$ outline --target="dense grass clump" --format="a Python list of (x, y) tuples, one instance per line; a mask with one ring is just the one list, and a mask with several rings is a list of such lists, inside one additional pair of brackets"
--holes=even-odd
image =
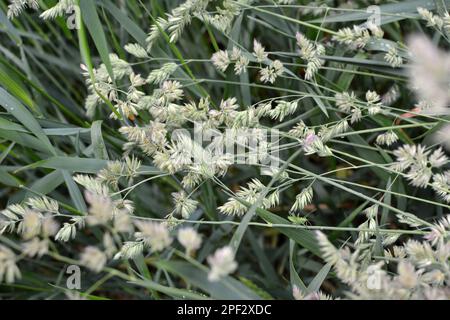
[(449, 1), (169, 0), (110, 1), (106, 0), (1, 0), (0, 5), (0, 211), (0, 299), (304, 299), (450, 299), (450, 171), (448, 149), (450, 86), (450, 30)]

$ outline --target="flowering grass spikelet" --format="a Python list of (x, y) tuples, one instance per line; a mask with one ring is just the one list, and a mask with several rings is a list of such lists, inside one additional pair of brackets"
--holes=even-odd
[(189, 254), (196, 251), (200, 248), (202, 243), (202, 239), (195, 229), (188, 227), (187, 228), (183, 228), (178, 231), (177, 238), (180, 243), (185, 249), (187, 253), (188, 254)]
[(208, 281), (215, 282), (228, 275), (236, 270), (238, 265), (234, 259), (234, 254), (231, 248), (227, 246), (219, 249), (211, 256), (209, 256), (207, 260), (210, 265), (211, 269), (208, 275)]
[(135, 235), (137, 240), (142, 240), (153, 252), (157, 252), (162, 251), (172, 243), (172, 239), (168, 230), (165, 224), (161, 223), (140, 221), (134, 222), (139, 230)]

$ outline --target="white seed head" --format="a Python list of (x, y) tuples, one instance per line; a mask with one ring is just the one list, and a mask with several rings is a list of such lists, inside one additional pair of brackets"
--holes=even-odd
[(219, 71), (224, 72), (226, 71), (228, 67), (231, 62), (227, 51), (222, 50), (213, 54), (213, 57), (212, 55), (211, 60), (214, 65)]
[(268, 58), (268, 54), (265, 52), (265, 48), (262, 46), (260, 42), (259, 42), (255, 39), (253, 43), (253, 54), (258, 62), (262, 62), (266, 60)]
[(151, 222), (143, 221), (134, 222), (139, 230), (135, 235), (136, 239), (144, 242), (148, 246), (155, 252), (162, 251), (172, 243), (172, 239), (170, 236), (169, 231), (166, 225), (162, 223)]
[(87, 246), (84, 250), (80, 257), (80, 264), (84, 265), (85, 266), (92, 271), (98, 273), (103, 269), (107, 261), (107, 257), (106, 254), (96, 247), (92, 246)]
[(178, 231), (177, 239), (182, 245), (186, 250), (188, 254), (192, 252), (194, 252), (200, 248), (202, 241), (201, 237), (197, 232), (195, 229), (188, 227), (187, 228), (183, 228)]
[(218, 281), (222, 278), (228, 275), (236, 270), (238, 265), (234, 259), (234, 254), (232, 248), (227, 246), (217, 250), (213, 255), (208, 257), (208, 262), (210, 265), (211, 269), (208, 275), (209, 281), (213, 282)]
[(20, 271), (16, 264), (16, 256), (13, 251), (6, 247), (0, 244), (0, 284), (4, 281), (9, 284), (14, 283), (15, 279), (20, 279), (21, 275)]

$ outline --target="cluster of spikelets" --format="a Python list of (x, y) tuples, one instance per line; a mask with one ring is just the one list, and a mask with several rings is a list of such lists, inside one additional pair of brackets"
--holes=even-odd
[[(259, 137), (263, 119), (281, 123), (297, 113), (301, 100), (313, 96), (307, 94), (291, 98), (277, 97), (242, 108), (235, 97), (224, 98), (217, 105), (209, 98), (187, 102), (182, 82), (175, 80), (182, 66), (170, 61), (143, 76), (135, 71), (132, 64), (111, 53), (112, 75), (104, 64), (93, 70), (93, 76), (84, 68), (89, 95), (86, 100), (86, 114), (92, 118), (107, 101), (112, 105), (110, 118), (121, 121), (120, 133), (127, 139), (124, 149), (124, 160), (112, 162), (95, 176), (78, 175), (74, 180), (84, 188), (89, 210), (76, 216), (61, 209), (58, 202), (47, 197), (31, 198), (22, 204), (11, 205), (0, 213), (0, 233), (16, 233), (23, 239), (22, 253), (19, 257), (9, 248), (0, 245), (0, 281), (11, 283), (21, 275), (18, 267), (23, 256), (40, 257), (50, 253), (51, 241), (70, 242), (75, 240), (79, 231), (91, 227), (102, 228), (103, 240), (101, 244), (85, 247), (78, 258), (80, 263), (94, 272), (102, 272), (112, 260), (136, 258), (142, 254), (157, 254), (170, 247), (181, 245), (187, 255), (193, 257), (204, 241), (196, 229), (183, 224), (200, 207), (196, 197), (197, 186), (208, 179), (218, 180), (226, 174), (238, 155), (215, 152), (225, 149), (227, 140), (235, 141), (241, 129), (253, 129), (251, 136)], [(333, 266), (337, 276), (348, 288), (348, 298), (379, 298), (424, 299), (449, 298), (450, 220), (448, 216), (433, 224), (407, 213), (397, 214), (398, 221), (425, 233), (425, 241), (409, 240), (402, 245), (397, 245), (401, 233), (380, 233), (378, 205), (364, 210), (367, 220), (359, 226), (359, 237), (352, 246), (337, 249), (322, 232), (316, 234), (326, 262)], [(367, 91), (363, 100), (352, 92), (339, 92), (328, 98), (334, 103), (341, 120), (311, 127), (300, 119), (288, 132), (278, 132), (307, 156), (333, 157), (332, 141), (344, 137), (363, 119), (381, 114), (393, 117), (400, 116), (389, 107), (398, 97), (398, 88), (393, 88), (383, 96), (372, 90)], [(248, 4), (253, 1), (224, 1), (213, 14), (207, 10), (209, 0), (187, 0), (164, 17), (157, 18), (148, 35), (146, 49), (137, 44), (128, 44), (124, 49), (137, 59), (148, 61), (156, 42), (165, 36), (174, 44), (193, 19), (199, 19), (226, 33), (243, 8), (237, 3)], [(450, 203), (450, 172), (445, 170), (448, 160), (441, 148), (432, 149), (419, 145), (403, 145), (391, 152), (397, 158), (386, 170), (403, 176), (413, 187), (432, 188), (445, 202)], [(133, 157), (136, 146), (152, 160), (162, 176), (179, 174), (183, 189), (172, 194), (173, 208), (163, 221), (135, 216), (133, 203), (121, 194), (135, 190), (134, 180), (143, 175), (140, 161)], [(296, 55), (304, 64), (304, 79), (314, 81), (324, 66), (327, 46), (341, 45), (353, 50), (369, 50), (370, 41), (383, 40), (384, 32), (379, 26), (370, 24), (337, 30), (330, 44), (313, 41), (300, 32), (296, 34)], [(257, 70), (258, 80), (269, 87), (282, 77), (296, 76), (255, 38), (251, 52), (237, 44), (228, 50), (218, 50), (209, 60), (219, 73), (226, 73), (231, 66), (234, 74), (239, 76), (253, 69)], [(245, 214), (251, 204), (267, 210), (279, 205), (282, 192), (298, 183), (299, 179), (290, 178), (289, 173), (265, 166), (268, 175), (275, 176), (274, 183), (270, 188), (255, 178), (234, 193), (224, 186), (224, 191), (231, 197), (217, 209), (223, 214), (239, 217)], [(430, 101), (428, 92), (421, 95), (420, 84), (426, 79), (434, 79), (429, 75), (424, 76), (419, 53), (416, 65), (407, 48), (391, 42), (382, 58), (395, 69), (413, 60), (412, 70), (420, 71), (411, 75), (413, 85), (422, 99), (419, 106), (444, 105), (449, 101), (448, 78), (437, 80), (433, 88), (444, 88), (432, 96), (440, 101)], [(207, 259), (210, 266), (209, 281), (217, 281), (238, 269), (233, 249), (227, 246), (219, 249)], [(290, 221), (297, 225), (305, 222), (299, 214), (314, 200), (313, 181), (305, 185), (290, 206)], [(204, 147), (177, 129), (189, 127), (192, 123), (202, 123), (202, 129), (215, 137), (209, 147)], [(441, 17), (419, 7), (418, 12), (428, 25), (448, 37), (450, 22), (448, 15)], [(41, 15), (45, 20), (63, 15), (75, 5), (75, 1), (62, 0)], [(14, 18), (25, 8), (39, 9), (38, 2), (33, 0), (14, 0), (9, 7), (8, 17)], [(395, 131), (389, 130), (376, 137), (375, 146), (393, 147), (399, 139)], [(320, 299), (329, 297), (320, 292), (308, 293), (295, 286), (292, 293), (296, 299)], [(153, 120), (140, 126), (133, 124), (140, 111), (148, 111)], [(269, 142), (259, 156), (264, 159), (271, 156), (274, 147)], [(435, 53), (448, 66), (449, 56)], [(419, 42), (426, 48), (427, 41)], [(120, 185), (128, 185), (122, 191)], [(291, 1), (277, 1), (281, 4)]]
[[(325, 261), (334, 267), (337, 277), (350, 288), (346, 295), (350, 298), (365, 299), (449, 299), (450, 293), (447, 285), (450, 275), (450, 243), (449, 239), (450, 223), (450, 216), (445, 217), (433, 224), (424, 221), (413, 215), (398, 215), (399, 221), (415, 228), (421, 228), (425, 241), (409, 240), (401, 246), (395, 244), (402, 233), (380, 234), (378, 222), (379, 207), (376, 205), (364, 210), (368, 220), (359, 226), (360, 232), (354, 246), (337, 249), (322, 232), (317, 232), (316, 236), (321, 248)], [(1, 212), (2, 218), (0, 226), (2, 232), (18, 233), (24, 240), (22, 247), (23, 256), (40, 257), (48, 253), (49, 242), (53, 240), (67, 242), (75, 238), (77, 230), (90, 226), (97, 226), (105, 229), (102, 245), (97, 246), (87, 246), (79, 256), (79, 262), (94, 272), (101, 272), (112, 259), (134, 259), (148, 249), (154, 255), (172, 245), (175, 236), (188, 255), (192, 255), (201, 247), (202, 237), (193, 227), (179, 227), (180, 223), (175, 219), (165, 222), (154, 222), (132, 215), (133, 209), (132, 204), (122, 200), (111, 200), (110, 187), (101, 182), (101, 178), (93, 179), (87, 176), (77, 176), (76, 181), (86, 187), (86, 198), (90, 205), (88, 215), (73, 218), (61, 228), (58, 221), (71, 217), (61, 213), (57, 202), (48, 198), (32, 198), (22, 205), (13, 205)], [(216, 281), (236, 270), (237, 266), (231, 247), (222, 247), (207, 259), (210, 265), (209, 280)], [(8, 247), (0, 246), (0, 278), (10, 283), (21, 276), (17, 264), (21, 260)], [(330, 298), (320, 292), (308, 294), (297, 287), (293, 287), (293, 294), (296, 299), (319, 299)], [(312, 192), (306, 189), (294, 205), (293, 211), (305, 205), (305, 199), (312, 197)], [(392, 275), (384, 269), (385, 264), (389, 269), (391, 265), (397, 266), (397, 272)], [(128, 234), (133, 234), (133, 239), (122, 243), (117, 239), (126, 239)], [(257, 189), (258, 183), (254, 182), (246, 191)], [(183, 206), (178, 195), (174, 197), (178, 207)], [(373, 262), (380, 245), (382, 250)]]
[[(450, 296), (448, 282), (450, 278), (450, 240), (449, 236), (450, 224), (450, 214), (432, 224), (422, 220), (413, 215), (398, 215), (399, 221), (415, 228), (421, 227), (423, 240), (408, 240), (401, 245), (396, 245), (401, 234), (395, 232), (384, 235), (380, 235), (379, 216), (379, 206), (375, 205), (363, 211), (368, 219), (359, 226), (360, 231), (357, 239), (353, 245), (336, 248), (322, 232), (317, 231), (316, 236), (325, 260), (334, 270), (338, 279), (348, 287), (345, 293), (346, 297), (352, 299), (395, 299), (402, 300), (406, 299), (421, 300), (448, 300)], [(304, 288), (293, 286), (293, 296), (298, 300), (325, 300), (333, 298), (319, 291), (315, 292), (310, 292)]]
[[(31, 198), (24, 204), (11, 205), (0, 213), (0, 233), (17, 233), (23, 240), (21, 256), (16, 256), (13, 251), (4, 246), (0, 246), (0, 279), (10, 284), (22, 276), (17, 265), (23, 257), (39, 258), (49, 253), (49, 246), (52, 241), (69, 243), (75, 239), (78, 232), (88, 227), (94, 227), (101, 228), (104, 232), (102, 241), (98, 246), (86, 246), (79, 256), (79, 264), (86, 267), (94, 272), (100, 272), (106, 268), (109, 261), (120, 259), (131, 259), (136, 258), (148, 250), (150, 253), (157, 254), (172, 245), (175, 237), (188, 256), (194, 255), (202, 244), (202, 236), (192, 227), (180, 227), (175, 218), (163, 222), (144, 219), (133, 215), (134, 208), (132, 202), (114, 197), (113, 186), (106, 181), (100, 175), (95, 179), (88, 176), (78, 176), (74, 179), (86, 188), (85, 197), (90, 206), (87, 215), (82, 215), (75, 217), (63, 213), (56, 201), (45, 197)], [(211, 267), (209, 275), (210, 281), (217, 281), (236, 270), (237, 264), (234, 259), (234, 251), (229, 247), (222, 247), (207, 259)], [(195, 210), (195, 203), (186, 203), (184, 195), (174, 195), (176, 212), (183, 216)]]
[[(377, 226), (376, 222), (377, 208), (370, 208), (366, 211), (369, 223), (362, 225), (368, 231), (361, 231), (358, 240), (353, 248), (348, 246), (337, 249), (322, 232), (317, 232), (317, 236), (324, 258), (334, 269), (338, 278), (348, 286), (347, 297), (354, 299), (385, 299), (442, 300), (450, 300), (450, 289), (448, 285), (450, 278), (450, 242), (448, 234), (450, 227), (450, 216), (448, 215), (433, 225), (414, 218), (405, 222), (415, 227), (419, 225), (427, 231), (423, 241), (409, 240), (402, 245), (393, 245), (401, 234), (393, 234), (382, 239), (381, 244), (384, 249), (375, 259), (366, 252), (377, 249)], [(294, 288), (294, 296), (298, 299), (325, 299), (330, 298), (320, 292), (305, 295), (299, 288)]]
[[(40, 16), (43, 19), (54, 19), (57, 17), (64, 16), (64, 15), (73, 11), (73, 8), (76, 4), (76, 0), (59, 0), (54, 6), (43, 12)], [(24, 9), (30, 8), (36, 10), (40, 9), (39, 0), (11, 0), (8, 9), (8, 18), (13, 18), (19, 16)]]
[[(273, 84), (279, 76), (282, 76), (284, 71), (284, 67), (280, 60), (270, 60), (269, 55), (265, 50), (261, 43), (254, 39), (253, 53), (251, 54), (242, 52), (238, 47), (234, 47), (230, 52), (226, 50), (221, 50), (215, 53), (210, 59), (218, 71), (225, 72), (231, 64), (234, 65), (234, 74), (239, 75), (246, 72), (250, 62), (253, 62), (259, 64), (259, 74), (261, 82)], [(261, 66), (265, 64), (265, 68)]]

